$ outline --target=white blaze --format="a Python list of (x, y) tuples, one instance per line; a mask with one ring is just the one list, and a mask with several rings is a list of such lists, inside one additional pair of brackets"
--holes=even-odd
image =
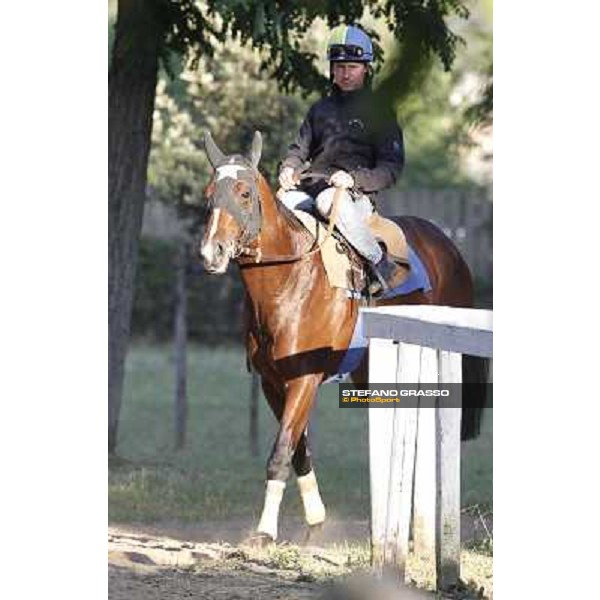
[(215, 209), (214, 209), (212, 214), (209, 234), (208, 236), (208, 240), (211, 241), (215, 234), (217, 230), (219, 217), (220, 217), (220, 210), (222, 210), (217, 208)]
[(239, 171), (244, 171), (248, 169), (244, 166), (236, 165), (225, 165), (220, 167), (216, 168), (217, 176), (216, 180), (218, 181), (226, 177), (230, 177), (237, 180), (237, 175)]
[(212, 240), (216, 232), (218, 227), (218, 223), (220, 215), (220, 209), (217, 208), (212, 211), (210, 222), (210, 228), (206, 240), (203, 244), (201, 249), (201, 253), (204, 259), (208, 262), (212, 262), (213, 256), (213, 245)]

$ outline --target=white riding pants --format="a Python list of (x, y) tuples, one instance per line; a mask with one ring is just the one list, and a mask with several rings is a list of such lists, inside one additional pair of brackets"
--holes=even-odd
[[(368, 196), (362, 195), (355, 200), (345, 189), (339, 202), (336, 226), (342, 234), (358, 253), (374, 265), (382, 259), (382, 250), (366, 224), (366, 220), (374, 211)], [(282, 202), (290, 209), (306, 210), (315, 206), (321, 215), (328, 219), (332, 208), (333, 199), (336, 188), (330, 187), (323, 191), (314, 199), (304, 192), (297, 190), (291, 190), (284, 193), (281, 197)]]

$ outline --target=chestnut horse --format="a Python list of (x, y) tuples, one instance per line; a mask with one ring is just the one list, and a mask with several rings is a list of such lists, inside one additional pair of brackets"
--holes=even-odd
[[(280, 425), (267, 465), (267, 479), (264, 508), (257, 530), (257, 538), (264, 542), (276, 540), (279, 507), (291, 467), (296, 473), (305, 511), (306, 521), (310, 527), (321, 525), (325, 519), (325, 509), (320, 496), (307, 442), (307, 426), (319, 384), (336, 373), (349, 345), (358, 316), (359, 300), (347, 297), (345, 290), (330, 287), (320, 253), (312, 251), (314, 240), (293, 213), (277, 200), (258, 168), (262, 147), (261, 134), (256, 131), (249, 156), (222, 154), (208, 133), (205, 137), (206, 154), (215, 171), (206, 191), (208, 221), (200, 249), (205, 268), (212, 273), (224, 273), (232, 260), (237, 262), (247, 294), (248, 306), (247, 348), (249, 360), (260, 375), (265, 396)], [(439, 304), (461, 307), (473, 306), (473, 287), (469, 269), (450, 240), (433, 223), (413, 217), (401, 217), (396, 220), (427, 269), (432, 288), (429, 292), (418, 291), (380, 302), (380, 304)], [(352, 376), (355, 382), (367, 382), (367, 356)]]

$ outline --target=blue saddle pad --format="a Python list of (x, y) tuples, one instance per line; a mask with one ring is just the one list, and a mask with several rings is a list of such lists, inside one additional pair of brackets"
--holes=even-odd
[(413, 292), (417, 290), (422, 290), (426, 292), (430, 291), (432, 288), (427, 271), (418, 254), (409, 245), (408, 250), (408, 259), (410, 267), (410, 271), (409, 276), (406, 281), (396, 288), (387, 291), (380, 297), (386, 299)]
[[(351, 341), (338, 370), (338, 374), (333, 376), (326, 381), (326, 383), (340, 382), (346, 375), (352, 372), (357, 368), (361, 361), (367, 348), (368, 341), (363, 332), (363, 322), (362, 315), (359, 313)], [(431, 283), (426, 269), (417, 253), (409, 246), (408, 251), (408, 257), (410, 268), (410, 274), (406, 281), (399, 286), (384, 293), (380, 298), (391, 298), (420, 290), (427, 292), (432, 289)]]

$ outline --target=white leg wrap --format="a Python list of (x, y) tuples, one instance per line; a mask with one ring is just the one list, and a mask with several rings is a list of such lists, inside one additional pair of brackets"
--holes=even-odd
[(275, 541), (277, 537), (278, 514), (280, 505), (285, 487), (285, 482), (274, 480), (268, 480), (266, 487), (264, 508), (262, 514), (257, 530), (258, 532), (268, 534)]
[(311, 526), (324, 522), (326, 514), (325, 508), (320, 495), (314, 471), (310, 471), (307, 475), (298, 477), (297, 480), (304, 507), (306, 522)]

